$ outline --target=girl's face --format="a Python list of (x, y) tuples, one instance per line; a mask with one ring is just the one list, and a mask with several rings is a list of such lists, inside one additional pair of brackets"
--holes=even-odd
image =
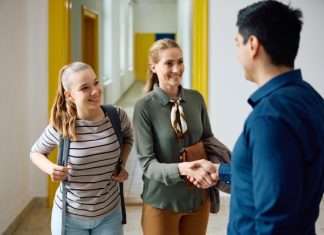
[(156, 63), (151, 65), (151, 69), (153, 73), (156, 73), (159, 81), (159, 85), (162, 89), (177, 88), (181, 83), (184, 70), (183, 58), (181, 50), (178, 48), (168, 48), (170, 49), (161, 50), (159, 54), (160, 60)]
[(67, 99), (76, 104), (77, 110), (94, 110), (100, 108), (101, 102), (101, 94), (102, 90), (96, 75), (92, 69), (87, 69), (71, 74), (69, 78), (69, 90), (64, 92)]

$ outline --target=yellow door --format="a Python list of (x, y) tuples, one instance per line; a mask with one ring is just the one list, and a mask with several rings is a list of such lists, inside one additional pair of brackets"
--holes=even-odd
[(147, 77), (148, 61), (148, 53), (149, 49), (155, 40), (155, 34), (151, 33), (136, 33), (135, 36), (135, 50), (134, 54), (135, 74), (135, 78), (138, 80), (145, 81)]
[(81, 16), (82, 14), (82, 20), (81, 24), (82, 30), (82, 61), (92, 66), (97, 75), (99, 71), (98, 64), (98, 14), (97, 14), (93, 11), (83, 6)]
[[(49, 114), (56, 94), (58, 79), (58, 73), (61, 67), (66, 64), (70, 62), (70, 29), (69, 25), (70, 17), (70, 0), (49, 0), (48, 3), (49, 23), (48, 40), (48, 112)], [(52, 206), (53, 200), (55, 193), (58, 184), (52, 182), (50, 178), (48, 178), (48, 204), (50, 208)], [(57, 151), (53, 151), (49, 157), (50, 160), (56, 162)]]
[(193, 45), (192, 54), (192, 88), (197, 90), (203, 95), (206, 105), (208, 102), (208, 0), (193, 0), (193, 9), (192, 7), (193, 15), (193, 30), (192, 41)]

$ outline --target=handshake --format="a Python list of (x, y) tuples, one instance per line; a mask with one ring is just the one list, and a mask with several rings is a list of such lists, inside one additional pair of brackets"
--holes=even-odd
[(219, 164), (215, 163), (212, 162), (205, 159), (200, 159), (202, 160), (198, 160), (189, 162), (183, 162), (179, 163), (178, 168), (181, 176), (185, 176), (189, 182), (190, 182), (198, 188), (206, 189), (212, 186), (216, 185), (219, 179), (218, 168), (219, 170)]

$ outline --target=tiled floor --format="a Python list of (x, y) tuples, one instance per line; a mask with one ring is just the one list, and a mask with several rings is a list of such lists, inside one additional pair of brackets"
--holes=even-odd
[[(142, 173), (138, 162), (136, 157), (135, 148), (133, 147), (127, 162), (126, 168), (129, 174), (129, 179), (125, 183), (125, 193), (126, 199), (128, 203), (141, 203), (140, 196), (143, 187), (141, 177)], [(144, 94), (143, 89), (144, 84), (140, 82), (135, 82), (132, 86), (127, 92), (119, 101), (117, 105), (123, 108), (127, 113), (131, 121), (133, 117), (133, 112), (134, 106), (137, 100)]]
[[(128, 223), (124, 227), (125, 235), (140, 235), (141, 233), (140, 221), (141, 215), (141, 209), (140, 205), (134, 206), (134, 203), (140, 203), (140, 195), (142, 188), (141, 171), (133, 148), (127, 164), (127, 168), (130, 176), (128, 181), (125, 184), (126, 201), (131, 204), (127, 208)], [(50, 235), (50, 209), (45, 207), (44, 205), (36, 205), (20, 225), (14, 234), (15, 235)], [(226, 235), (226, 226), (228, 219), (229, 197), (224, 194), (221, 199), (221, 211), (216, 215), (211, 215), (210, 218), (208, 228), (208, 235)], [(143, 94), (142, 91), (143, 84), (139, 83), (135, 83), (123, 98), (118, 103), (118, 105), (124, 108), (132, 120), (133, 106), (138, 98)], [(320, 217), (317, 222), (317, 235), (324, 235), (324, 202), (322, 200)]]
[[(26, 216), (25, 220), (21, 224), (13, 235), (50, 235), (50, 209), (43, 206), (36, 206), (31, 210), (30, 216)], [(229, 197), (223, 196), (221, 199), (221, 209), (219, 213), (215, 215), (210, 216), (207, 235), (226, 235), (226, 226), (228, 219), (228, 209)], [(141, 217), (141, 206), (127, 206), (127, 215), (128, 223), (124, 227), (125, 235), (141, 235), (140, 219)], [(324, 201), (322, 201), (321, 208), (321, 213), (318, 219), (317, 224), (317, 235), (324, 235)]]

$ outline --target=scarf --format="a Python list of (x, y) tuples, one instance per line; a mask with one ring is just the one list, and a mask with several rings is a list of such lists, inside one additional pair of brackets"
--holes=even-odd
[(175, 133), (177, 138), (182, 138), (187, 131), (188, 129), (183, 110), (183, 108), (181, 105), (181, 98), (177, 99), (172, 99), (169, 101), (172, 105), (171, 110), (171, 114), (170, 116), (172, 128), (174, 129)]

